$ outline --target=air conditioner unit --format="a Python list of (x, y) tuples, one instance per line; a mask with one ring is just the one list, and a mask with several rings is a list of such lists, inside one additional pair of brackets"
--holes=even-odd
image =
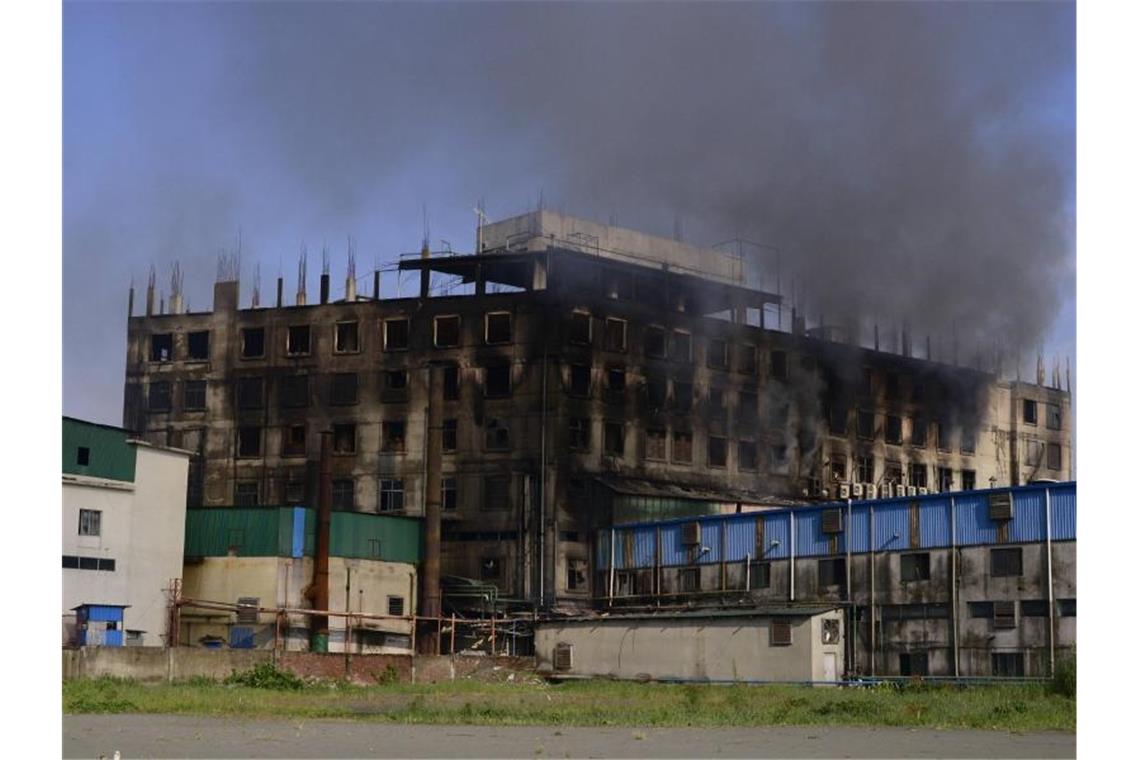
[(875, 499), (877, 496), (877, 490), (875, 485), (871, 483), (865, 483), (864, 486), (864, 498), (871, 499)]
[(1010, 492), (992, 493), (988, 499), (988, 506), (989, 518), (994, 521), (1005, 521), (1012, 520), (1013, 516), (1013, 506)]
[(851, 485), (844, 483), (838, 485), (838, 498), (842, 499), (846, 499), (851, 498)]
[(825, 534), (837, 534), (843, 532), (842, 513), (841, 509), (827, 509), (822, 512), (821, 517), (821, 531)]
[(925, 487), (918, 487), (917, 490), (917, 494), (920, 495), (926, 495), (929, 493), (929, 489)]
[(695, 521), (684, 524), (682, 528), (682, 537), (681, 544), (688, 546), (699, 545), (701, 542), (701, 524)]
[(573, 667), (573, 645), (565, 642), (556, 644), (553, 654), (553, 666), (555, 671), (570, 671)]
[(918, 494), (918, 489), (914, 486), (906, 486), (906, 496), (914, 496)]
[(863, 498), (864, 492), (864, 485), (861, 483), (855, 483), (851, 485), (851, 493), (854, 498)]

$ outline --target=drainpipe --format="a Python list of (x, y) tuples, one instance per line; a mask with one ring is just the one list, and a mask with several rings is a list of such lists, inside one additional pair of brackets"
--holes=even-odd
[(875, 531), (874, 508), (872, 502), (869, 506), (870, 554), (870, 586), (871, 590), (870, 599), (870, 675), (874, 677), (876, 668), (875, 655), (876, 640), (875, 619), (876, 612), (875, 597)]
[(609, 603), (612, 607), (612, 601), (614, 592), (615, 574), (615, 549), (616, 533), (615, 529), (611, 527), (610, 544), (609, 579), (609, 589), (608, 591)]
[(795, 552), (796, 548), (795, 529), (795, 518), (793, 509), (789, 509), (790, 535), (790, 571), (789, 602), (795, 602)]
[[(846, 566), (845, 570), (846, 584), (846, 599), (849, 611), (848, 615), (851, 630), (855, 630), (855, 609), (852, 598), (851, 547), (850, 533), (851, 527), (852, 505), (850, 497), (847, 501), (847, 517), (844, 534), (844, 540), (846, 547)], [(848, 643), (846, 648), (848, 657), (847, 667), (849, 672), (854, 663), (853, 646), (853, 637), (846, 636)]]
[(750, 592), (750, 575), (751, 553), (746, 553), (745, 564), (746, 586), (745, 590)]
[(1046, 487), (1045, 495), (1046, 539), (1047, 561), (1048, 603), (1049, 615), (1049, 645), (1050, 667), (1050, 677), (1055, 676), (1055, 625), (1054, 592), (1052, 563), (1051, 524), (1051, 503), (1050, 490)]
[[(329, 610), (329, 563), (331, 508), (331, 432), (324, 430), (321, 434), (321, 444), (316, 551), (313, 586), (310, 595), (314, 610)], [(313, 615), (310, 624), (310, 650), (314, 652), (328, 652), (328, 615)]]
[(956, 536), (956, 505), (955, 498), (950, 496), (951, 535), (951, 594), (952, 634), (954, 643), (953, 654), (954, 676), (958, 678), (960, 669), (959, 658), (959, 618), (958, 595), (957, 564), (958, 552)]

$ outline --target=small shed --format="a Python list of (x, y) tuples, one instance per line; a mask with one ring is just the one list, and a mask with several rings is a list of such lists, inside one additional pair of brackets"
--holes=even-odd
[(76, 612), (76, 642), (78, 646), (124, 646), (124, 630), (123, 626), (124, 610), (130, 605), (83, 604), (72, 609)]

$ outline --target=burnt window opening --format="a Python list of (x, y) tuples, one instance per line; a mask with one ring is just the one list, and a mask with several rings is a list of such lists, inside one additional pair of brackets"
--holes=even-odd
[(355, 483), (353, 479), (349, 478), (332, 480), (332, 500), (331, 505), (332, 509), (340, 511), (355, 511)]
[(912, 419), (910, 444), (916, 447), (925, 447), (927, 442), (927, 423), (925, 419), (921, 417), (915, 417)]
[(976, 471), (972, 470), (962, 470), (961, 475), (961, 489), (967, 491), (974, 490), (977, 488), (976, 477)]
[(311, 329), (309, 325), (296, 325), (289, 326), (286, 339), (286, 354), (290, 356), (297, 356), (308, 355), (311, 351)]
[(492, 451), (504, 451), (510, 449), (510, 434), (509, 421), (495, 418), (488, 418), (486, 422), (485, 431), (485, 449)]
[(209, 359), (210, 341), (210, 331), (195, 331), (187, 334), (187, 347), (188, 359), (194, 361), (204, 361)]
[(580, 535), (578, 531), (559, 531), (559, 541), (566, 542), (580, 542)]
[(770, 355), (770, 373), (772, 378), (778, 380), (786, 380), (788, 376), (788, 369), (787, 352), (780, 350), (773, 350)]
[(738, 442), (738, 469), (748, 471), (753, 471), (758, 469), (757, 456), (757, 446), (755, 441), (748, 441), (742, 440)]
[(306, 500), (306, 486), (304, 481), (296, 480), (286, 482), (285, 487), (285, 500), (287, 505), (302, 505)]
[(916, 677), (924, 677), (929, 675), (929, 670), (928, 653), (923, 652), (899, 653), (899, 672), (900, 676)]
[(280, 388), (280, 407), (285, 408), (301, 408), (309, 406), (309, 375), (293, 375), (282, 377)]
[(968, 429), (963, 429), (960, 434), (960, 453), (967, 454), (974, 454), (976, 451), (976, 440), (977, 436), (975, 431)]
[(990, 574), (994, 577), (1020, 577), (1022, 573), (1022, 550), (1019, 546), (1009, 548), (996, 548), (990, 549)]
[(926, 393), (924, 384), (920, 382), (917, 382), (912, 385), (911, 391), (911, 400), (914, 402), (922, 402), (925, 398)]
[(625, 320), (613, 318), (606, 318), (604, 328), (604, 346), (607, 351), (622, 352), (626, 351), (627, 322)]
[(840, 621), (836, 618), (826, 618), (821, 621), (821, 643), (827, 645), (837, 645), (840, 641)]
[(740, 422), (749, 425), (754, 425), (758, 421), (759, 413), (759, 403), (758, 394), (752, 391), (741, 391), (739, 395), (739, 404), (738, 409)]
[(383, 393), (385, 401), (396, 401), (405, 400), (407, 396), (408, 382), (408, 371), (404, 369), (388, 370), (383, 373)]
[(358, 322), (339, 322), (335, 324), (334, 347), (334, 352), (339, 353), (354, 353), (359, 351), (359, 327)]
[(947, 421), (943, 420), (938, 422), (936, 426), (937, 434), (936, 447), (941, 451), (949, 451), (951, 448), (951, 426)]
[(434, 345), (438, 348), (447, 348), (458, 347), (460, 343), (460, 317), (457, 315), (449, 315), (445, 316), (437, 316), (434, 321)]
[(862, 371), (861, 384), (860, 390), (862, 395), (873, 398), (875, 389), (874, 386), (874, 373), (872, 369), (864, 367)]
[(237, 456), (242, 457), (261, 457), (261, 428), (252, 426), (237, 427)]
[(620, 422), (604, 422), (604, 450), (606, 455), (619, 457), (624, 455), (624, 425)]
[(776, 444), (769, 447), (769, 470), (771, 474), (778, 475), (787, 475), (789, 472), (790, 464), (788, 445)]
[(783, 620), (773, 620), (770, 622), (769, 635), (769, 642), (770, 646), (790, 646), (792, 643), (792, 631), (790, 622)]
[(339, 423), (333, 425), (333, 454), (355, 454), (357, 445), (357, 432), (355, 423)]
[[(235, 484), (234, 499), (235, 505), (240, 507), (257, 506), (260, 504), (260, 492), (259, 483), (255, 481), (240, 481)], [(229, 540), (233, 543), (233, 537)], [(238, 544), (242, 540), (238, 538)]]
[(899, 377), (897, 373), (887, 372), (885, 375), (885, 398), (889, 400), (894, 400), (898, 398), (899, 394)]
[(619, 400), (624, 395), (626, 388), (626, 370), (618, 368), (612, 368), (607, 371), (607, 385), (611, 401)]
[(684, 593), (692, 593), (700, 590), (700, 568), (683, 568), (680, 572), (680, 579), (681, 591)]
[(857, 411), (857, 436), (862, 439), (869, 440), (874, 439), (875, 433), (875, 429), (874, 422), (875, 416), (873, 411), (861, 409)]
[(1058, 609), (1058, 614), (1062, 617), (1075, 617), (1077, 614), (1076, 599), (1060, 599), (1057, 601)]
[(818, 559), (818, 585), (822, 588), (837, 586), (842, 586), (846, 584), (846, 570), (845, 559), (841, 558)]
[(76, 464), (79, 466), (89, 466), (90, 460), (90, 447), (79, 446), (77, 447)]
[(908, 484), (911, 486), (927, 488), (927, 465), (919, 463), (912, 463), (908, 465)]
[(691, 410), (693, 401), (693, 383), (674, 381), (674, 407), (677, 412), (687, 412)]
[(483, 557), (480, 564), (480, 576), (481, 580), (498, 580), (501, 575), (501, 559), (497, 557)]
[(650, 409), (661, 409), (666, 405), (667, 389), (667, 385), (664, 379), (656, 377), (649, 377), (646, 382), (646, 391), (647, 403)]
[(708, 466), (713, 467), (727, 467), (727, 438), (711, 436), (708, 439)]
[(207, 381), (203, 380), (189, 380), (184, 382), (183, 387), (183, 409), (189, 411), (204, 410), (206, 407), (206, 395)]
[(998, 677), (1025, 677), (1024, 658), (1022, 652), (1004, 653), (998, 653), (996, 652), (991, 654), (991, 671), (993, 676)]
[(583, 365), (570, 365), (570, 386), (569, 391), (571, 395), (584, 398), (590, 396), (591, 367)]
[(953, 490), (954, 485), (954, 474), (952, 468), (944, 467), (938, 467), (938, 489), (942, 494)]
[(884, 476), (883, 478), (885, 483), (894, 484), (903, 484), (903, 470), (901, 462), (893, 460), (889, 460), (885, 462)]
[(582, 591), (587, 590), (587, 563), (584, 559), (567, 558), (566, 573), (566, 589), (573, 591)]
[(1045, 452), (1045, 445), (1042, 441), (1030, 440), (1026, 442), (1026, 452), (1025, 463), (1030, 466), (1039, 466), (1044, 462)]
[(885, 434), (886, 443), (898, 445), (902, 443), (903, 434), (902, 423), (902, 419), (898, 416), (889, 415), (886, 417)]
[(511, 365), (506, 363), (488, 365), (485, 369), (485, 395), (490, 398), (503, 398), (511, 396)]
[(148, 410), (152, 412), (169, 412), (171, 409), (171, 383), (167, 381), (150, 381), (148, 388)]
[(255, 409), (264, 407), (264, 379), (260, 377), (244, 377), (238, 379), (237, 392), (237, 404), (239, 409)]
[(165, 362), (172, 361), (173, 357), (173, 337), (171, 333), (151, 334), (150, 361), (155, 362)]
[(749, 584), (753, 589), (758, 589), (769, 588), (771, 584), (771, 566), (769, 562), (762, 562), (753, 560), (750, 564), (749, 571), (750, 575)]
[(667, 432), (662, 429), (648, 429), (646, 432), (646, 448), (645, 455), (647, 459), (660, 460), (665, 460), (667, 457)]
[(330, 404), (334, 406), (344, 406), (357, 404), (358, 398), (358, 375), (354, 373), (333, 373), (331, 381)]
[(692, 433), (675, 431), (673, 434), (672, 455), (673, 462), (684, 463), (692, 463)]
[(460, 395), (459, 378), (459, 369), (457, 365), (448, 365), (443, 368), (443, 396), (444, 400), (458, 400)]
[(855, 481), (861, 483), (875, 483), (875, 475), (874, 458), (870, 456), (857, 456), (855, 459), (856, 472), (855, 470)]
[(378, 503), (378, 511), (383, 512), (398, 512), (404, 509), (404, 482), (400, 479), (383, 479), (379, 479)]
[(633, 279), (632, 275), (626, 272), (607, 270), (604, 275), (604, 295), (608, 298), (616, 300), (632, 300), (634, 291)]
[(442, 441), (441, 445), (442, 449), (445, 453), (457, 451), (458, 428), (457, 419), (447, 419), (443, 421), (441, 437)]
[(591, 314), (584, 312), (572, 312), (570, 319), (569, 332), (568, 339), (570, 343), (582, 345), (590, 345), (592, 336), (592, 325)]
[(666, 333), (663, 327), (651, 326), (646, 328), (644, 335), (644, 351), (646, 356), (654, 358), (664, 358), (666, 355)]
[(445, 511), (452, 512), (456, 511), (458, 506), (458, 484), (457, 477), (441, 477), (441, 509)]
[(719, 387), (711, 387), (708, 392), (708, 403), (710, 415), (715, 418), (723, 418), (726, 412), (725, 399), (725, 392), (723, 388)]
[(1048, 600), (1022, 600), (1020, 603), (1022, 617), (1048, 617), (1049, 613), (1049, 605)]
[(841, 454), (832, 454), (829, 462), (831, 471), (832, 479), (838, 482), (847, 482), (847, 463), (846, 456)]
[(1023, 399), (1022, 407), (1023, 409), (1023, 422), (1028, 425), (1037, 425), (1037, 403), (1035, 400), (1027, 399)]
[(282, 451), (283, 456), (290, 457), (305, 456), (307, 451), (306, 442), (306, 425), (291, 425), (284, 431)]
[(900, 558), (900, 572), (901, 580), (905, 582), (930, 580), (930, 552), (921, 552), (923, 553), (903, 554)]
[(1062, 430), (1062, 425), (1061, 406), (1058, 404), (1046, 403), (1046, 427), (1050, 430)]
[(738, 370), (743, 374), (754, 376), (756, 375), (758, 366), (757, 357), (757, 349), (754, 345), (747, 344), (738, 346), (739, 365)]
[(387, 615), (394, 617), (400, 617), (404, 616), (404, 596), (389, 595), (387, 598)]
[(586, 418), (572, 417), (569, 421), (568, 425), (569, 429), (569, 445), (571, 449), (582, 450), (589, 450), (590, 419)]
[(708, 343), (707, 352), (707, 366), (711, 368), (724, 370), (728, 369), (728, 346), (727, 341), (720, 339), (710, 339)]
[(483, 499), (482, 509), (494, 511), (509, 510), (510, 506), (510, 478), (505, 476), (489, 476), (484, 478)]
[(512, 338), (511, 314), (507, 312), (492, 312), (485, 315), (485, 341), (487, 345), (511, 343)]
[(671, 358), (675, 361), (687, 363), (692, 361), (692, 335), (686, 331), (678, 330), (674, 330), (672, 334), (672, 343)]
[(1060, 444), (1050, 442), (1047, 446), (1047, 467), (1052, 470), (1060, 470), (1062, 466), (1061, 448)]
[(262, 358), (265, 354), (265, 332), (264, 328), (246, 328), (242, 330), (241, 349), (241, 354), (242, 358)]
[(406, 423), (402, 420), (387, 420), (382, 423), (382, 450), (388, 452), (402, 452), (405, 450), (406, 438)]
[(405, 350), (409, 349), (410, 320), (406, 318), (384, 319), (383, 326), (383, 337), (384, 351), (388, 352)]
[(977, 602), (967, 602), (967, 608), (968, 614), (970, 618), (979, 619), (992, 619), (994, 614), (994, 607), (993, 602), (985, 601), (979, 601)]
[(847, 432), (848, 416), (848, 410), (846, 406), (837, 404), (833, 404), (829, 408), (828, 418), (829, 422), (829, 430), (830, 434), (840, 436), (846, 436)]

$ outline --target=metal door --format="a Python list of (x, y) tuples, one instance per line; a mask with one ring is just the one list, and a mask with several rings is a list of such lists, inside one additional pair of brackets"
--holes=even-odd
[(837, 653), (823, 653), (824, 680), (833, 682), (837, 680)]

